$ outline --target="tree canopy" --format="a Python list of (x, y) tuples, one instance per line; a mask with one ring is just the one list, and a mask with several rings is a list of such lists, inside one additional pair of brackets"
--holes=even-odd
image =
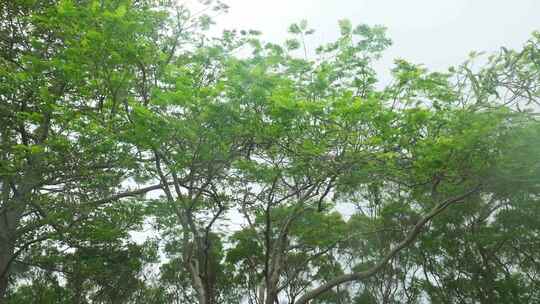
[(166, 1), (138, 0), (17, 0), (0, 2), (0, 303), (248, 303), (252, 304), (425, 303), (540, 303), (540, 126), (538, 119), (540, 100), (540, 34), (536, 31), (520, 50), (503, 49), (491, 55), (472, 54), (461, 65), (433, 73), (422, 65), (397, 59), (392, 69), (392, 82), (380, 84), (374, 65), (391, 42), (384, 27), (339, 21), (340, 38), (308, 52), (305, 38), (314, 33), (305, 20), (289, 26), (289, 38), (282, 43), (266, 42), (258, 31), (225, 30), (219, 37), (208, 34), (213, 15), (227, 11), (225, 3), (205, 0), (199, 13)]

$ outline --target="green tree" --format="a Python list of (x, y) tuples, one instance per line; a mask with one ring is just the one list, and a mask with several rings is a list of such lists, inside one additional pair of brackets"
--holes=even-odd
[[(184, 7), (148, 1), (3, 1), (0, 9), (0, 302), (77, 303), (230, 303), (246, 301), (259, 304), (292, 303), (418, 303), (425, 299), (435, 303), (504, 303), (537, 301), (538, 244), (537, 200), (540, 187), (538, 105), (540, 38), (536, 32), (521, 51), (504, 50), (490, 57), (482, 68), (472, 69), (472, 59), (446, 73), (434, 72), (404, 60), (395, 61), (392, 83), (380, 89), (373, 65), (390, 42), (383, 27), (339, 22), (340, 36), (336, 41), (318, 47), (311, 57), (305, 41), (314, 32), (305, 21), (289, 26), (291, 37), (282, 45), (260, 41), (257, 31), (225, 31), (221, 37), (210, 37), (204, 32), (213, 22), (208, 12), (219, 14), (227, 8), (219, 2), (204, 1), (202, 13), (192, 13)], [(131, 242), (129, 232), (151, 225), (156, 239), (138, 245)], [(160, 194), (147, 199), (143, 195), (156, 189)], [(346, 204), (349, 215), (337, 211)], [(252, 53), (240, 56), (237, 52), (247, 50)]]
[(63, 240), (64, 235), (85, 224), (96, 208), (124, 197), (141, 194), (157, 187), (131, 191), (121, 185), (137, 166), (130, 152), (130, 146), (119, 141), (117, 131), (127, 127), (130, 104), (144, 101), (144, 92), (140, 92), (138, 83), (144, 73), (139, 70), (139, 63), (154, 59), (160, 52), (155, 40), (160, 34), (160, 25), (167, 15), (142, 2), (120, 1), (3, 1), (0, 5), (0, 80), (0, 125), (1, 133), (0, 186), (1, 190), (0, 215), (0, 300), (4, 298), (14, 263), (23, 253), (36, 244), (51, 240), (57, 246), (73, 246), (69, 240)]

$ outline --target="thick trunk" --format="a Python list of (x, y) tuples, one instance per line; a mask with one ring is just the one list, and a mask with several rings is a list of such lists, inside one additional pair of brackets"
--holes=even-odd
[(282, 268), (281, 261), (281, 253), (278, 253), (273, 261), (271, 269), (271, 275), (267, 278), (266, 283), (266, 295), (264, 304), (273, 304), (278, 303), (278, 286), (279, 282), (280, 272)]
[(199, 304), (209, 304), (207, 301), (208, 296), (204, 285), (202, 280), (201, 280), (199, 264), (197, 260), (192, 260), (187, 262), (187, 266), (189, 271), (191, 275), (192, 283), (192, 285), (196, 292), (198, 297), (198, 300)]
[(5, 294), (7, 290), (7, 285), (8, 281), (7, 277), (0, 278), (0, 304), (6, 303), (5, 302)]
[(4, 303), (4, 298), (6, 294), (8, 286), (9, 276), (10, 272), (9, 270), (11, 261), (13, 257), (13, 247), (9, 241), (5, 241), (3, 237), (0, 240), (0, 303)]
[(17, 222), (18, 222), (17, 214), (11, 210), (4, 210), (4, 214), (0, 215), (0, 303), (4, 303), (4, 299), (7, 292), (8, 285), (10, 272), (10, 267), (12, 260), (14, 257), (14, 243), (13, 236)]
[(199, 304), (217, 304), (217, 299), (215, 287), (215, 281), (213, 275), (211, 271), (204, 274), (201, 272), (199, 260), (190, 266), (190, 270), (192, 277), (193, 286), (198, 294), (198, 298)]
[[(0, 277), (0, 304), (6, 303), (5, 302), (5, 296), (7, 291), (8, 283), (8, 273), (6, 272), (5, 274)], [(0, 269), (4, 269), (7, 265), (6, 260), (7, 260), (5, 256), (0, 256)]]
[(16, 258), (15, 245), (17, 241), (17, 232), (25, 206), (25, 202), (28, 201), (27, 196), (32, 187), (26, 186), (20, 188), (18, 192), (15, 192), (10, 199), (10, 191), (5, 187), (2, 188), (2, 199), (0, 213), (0, 304), (3, 303), (7, 290), (9, 281), (10, 269), (13, 259)]
[(277, 297), (278, 293), (276, 288), (269, 288), (271, 289), (267, 289), (266, 298), (265, 304), (274, 304), (278, 302), (278, 301)]
[(204, 285), (206, 298), (205, 301), (206, 304), (216, 304), (216, 294), (213, 282), (205, 282)]
[(278, 239), (274, 243), (274, 249), (271, 254), (269, 264), (269, 273), (266, 278), (266, 295), (265, 304), (272, 304), (279, 303), (278, 299), (279, 289), (279, 282), (281, 273), (284, 268), (284, 256), (285, 252), (288, 242), (288, 232), (289, 226), (292, 221), (292, 217), (287, 220), (287, 221)]

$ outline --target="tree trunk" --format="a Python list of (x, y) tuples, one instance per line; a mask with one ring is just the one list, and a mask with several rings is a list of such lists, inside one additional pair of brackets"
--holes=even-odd
[(269, 288), (271, 289), (267, 289), (266, 299), (265, 304), (273, 304), (277, 303), (277, 297), (278, 293), (276, 288)]
[(277, 254), (273, 256), (273, 258), (270, 276), (266, 280), (266, 299), (265, 304), (273, 304), (278, 302), (278, 287), (280, 272), (282, 268), (281, 257), (282, 253), (277, 251)]
[(10, 271), (10, 266), (13, 258), (14, 252), (14, 247), (13, 234), (15, 230), (18, 220), (16, 213), (11, 210), (4, 210), (4, 213), (0, 217), (0, 304), (4, 303), (8, 287)]
[(13, 257), (13, 247), (8, 240), (7, 242), (3, 236), (0, 240), (0, 304), (4, 302), (4, 298), (6, 294), (8, 286), (9, 278), (10, 271), (9, 270), (11, 261)]
[(0, 278), (0, 304), (6, 303), (5, 302), (5, 296), (7, 291), (8, 283), (8, 272), (3, 270), (7, 269), (6, 268), (7, 264), (6, 261), (8, 257), (9, 260), (9, 257), (3, 255), (1, 256), (0, 257), (0, 270), (2, 270), (2, 272), (6, 272)]
[(205, 287), (201, 279), (200, 273), (200, 269), (199, 265), (198, 260), (194, 259), (196, 260), (188, 260), (187, 262), (187, 266), (189, 271), (191, 275), (192, 283), (192, 285), (195, 290), (197, 294), (199, 304), (208, 304), (207, 301), (207, 295)]

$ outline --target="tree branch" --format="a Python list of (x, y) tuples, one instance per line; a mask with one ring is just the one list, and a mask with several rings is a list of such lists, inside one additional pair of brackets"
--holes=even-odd
[(325, 283), (314, 289), (305, 293), (295, 304), (306, 304), (311, 300), (334, 287), (347, 282), (363, 280), (368, 278), (376, 274), (384, 268), (388, 262), (392, 259), (403, 249), (407, 247), (416, 240), (417, 237), (428, 222), (451, 205), (458, 202), (479, 191), (480, 186), (478, 186), (457, 197), (451, 198), (439, 204), (417, 222), (413, 229), (408, 233), (407, 237), (389, 252), (373, 267), (365, 271), (355, 272), (339, 276)]

